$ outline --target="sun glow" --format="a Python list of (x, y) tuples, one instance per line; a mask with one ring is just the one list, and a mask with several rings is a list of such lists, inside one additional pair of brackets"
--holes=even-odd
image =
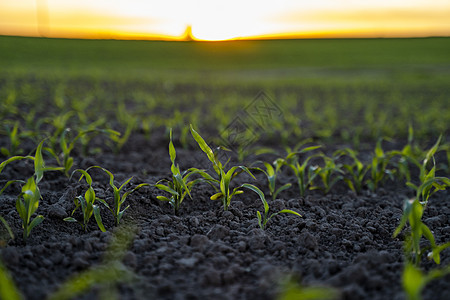
[[(314, 1), (294, 0), (266, 1), (242, 0), (217, 1), (197, 0), (186, 1), (178, 0), (159, 1), (149, 0), (117, 0), (113, 1), (101, 0), (92, 1), (84, 0), (73, 1), (45, 0), (0, 0), (0, 34), (57, 37), (150, 39), (187, 40), (224, 40), (246, 38), (344, 37), (364, 36), (371, 37), (444, 35), (448, 36), (450, 32), (450, 3), (446, 0), (435, 0), (431, 2), (424, 0), (411, 0), (406, 3), (402, 0), (368, 0), (363, 2), (354, 0), (318, 0)], [(192, 34), (185, 35), (187, 26), (192, 29)]]

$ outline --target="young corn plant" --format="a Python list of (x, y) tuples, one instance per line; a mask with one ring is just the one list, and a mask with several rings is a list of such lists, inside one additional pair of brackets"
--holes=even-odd
[(352, 191), (358, 194), (362, 191), (365, 176), (370, 169), (370, 165), (365, 165), (358, 159), (356, 151), (349, 148), (344, 148), (346, 149), (338, 150), (334, 155), (343, 156), (349, 156), (353, 161), (352, 165), (343, 163), (342, 168), (349, 174), (350, 178), (346, 177), (343, 178), (344, 181)]
[(343, 179), (343, 170), (341, 169), (342, 165), (337, 163), (336, 162), (337, 157), (333, 156), (334, 157), (329, 157), (322, 153), (317, 156), (322, 158), (324, 162), (324, 166), (312, 166), (311, 169), (322, 181), (322, 186), (311, 186), (310, 189), (312, 190), (316, 189), (320, 189), (326, 194), (328, 194), (332, 187), (339, 181)]
[[(7, 231), (11, 240), (14, 240), (15, 238), (14, 234), (7, 221), (1, 216), (0, 217), (0, 222), (4, 224), (3, 225)], [(2, 241), (0, 239), (0, 247), (4, 246), (3, 245)]]
[(7, 157), (12, 156), (17, 154), (21, 154), (19, 152), (20, 140), (21, 136), (19, 133), (19, 123), (17, 120), (12, 128), (8, 127), (10, 126), (5, 126), (6, 133), (9, 138), (9, 147), (1, 147), (0, 149), (0, 153), (5, 156)]
[(406, 179), (407, 183), (411, 181), (410, 165), (411, 163), (421, 169), (420, 158), (423, 154), (423, 152), (418, 146), (414, 144), (414, 132), (412, 126), (409, 126), (408, 142), (401, 151), (396, 150), (390, 151), (389, 155), (393, 158), (397, 156), (399, 157), (397, 162), (394, 163), (398, 174), (397, 174), (399, 179)]
[(41, 214), (32, 219), (32, 216), (38, 208), (41, 195), (38, 186), (43, 177), (45, 171), (57, 170), (61, 170), (61, 168), (55, 167), (45, 167), (45, 163), (42, 155), (42, 151), (44, 140), (37, 147), (34, 159), (35, 174), (28, 179), (22, 188), (22, 191), (16, 201), (16, 208), (22, 221), (23, 233), (23, 238), (25, 242), (29, 236), (32, 229), (41, 223), (45, 219)]
[[(77, 169), (73, 171), (71, 178), (76, 172), (82, 173), (79, 181), (84, 177), (88, 185), (88, 189), (85, 193), (84, 197), (80, 195), (74, 198), (75, 209), (72, 212), (71, 217), (64, 218), (64, 221), (71, 222), (75, 222), (79, 223), (84, 231), (87, 231), (89, 221), (93, 214), (98, 226), (101, 231), (105, 232), (106, 230), (102, 222), (99, 207), (95, 203), (96, 200), (100, 200), (96, 196), (94, 189), (92, 187), (92, 179), (88, 172), (81, 169)], [(80, 207), (81, 209), (83, 220), (78, 220), (73, 217), (74, 214)]]
[(300, 214), (294, 211), (288, 209), (284, 209), (278, 212), (269, 215), (269, 205), (265, 198), (265, 196), (263, 192), (257, 187), (253, 185), (247, 184), (242, 184), (240, 187), (249, 189), (253, 191), (258, 194), (262, 202), (264, 207), (264, 211), (262, 215), (259, 210), (257, 213), (258, 224), (261, 229), (264, 230), (268, 221), (275, 216), (284, 213), (292, 214), (297, 216), (302, 217)]
[[(422, 163), (423, 164), (419, 164), (420, 170), (419, 179), (421, 184), (416, 185), (409, 181), (405, 184), (416, 191), (416, 198), (422, 205), (426, 206), (431, 195), (440, 190), (444, 190), (450, 186), (450, 179), (446, 177), (442, 177), (436, 176), (436, 167), (434, 157), (434, 155), (438, 149), (441, 138), (441, 135), (437, 141), (432, 148), (428, 151)], [(428, 171), (428, 166), (432, 161), (433, 167)]]
[(384, 180), (386, 175), (392, 176), (392, 172), (387, 167), (391, 158), (390, 154), (384, 152), (381, 145), (383, 139), (379, 139), (376, 145), (370, 166), (370, 178), (366, 182), (367, 185), (372, 192), (378, 189), (380, 183)]
[[(32, 156), (15, 156), (11, 157), (1, 163), (0, 164), (0, 174), (6, 166), (7, 165), (12, 162), (21, 160), (25, 159), (29, 159), (34, 161), (34, 157)], [(24, 184), (25, 182), (21, 180), (10, 180), (6, 182), (6, 183), (0, 190), (0, 195), (3, 193), (6, 188), (12, 184), (17, 183), (22, 183)]]
[(113, 207), (110, 207), (106, 201), (102, 199), (97, 199), (110, 210), (113, 215), (115, 222), (115, 226), (118, 226), (122, 218), (124, 213), (130, 206), (130, 204), (123, 209), (122, 210), (122, 206), (130, 194), (144, 186), (149, 186), (149, 183), (142, 183), (136, 186), (132, 189), (128, 191), (121, 195), (121, 193), (125, 186), (131, 181), (133, 177), (131, 177), (124, 182), (119, 188), (114, 183), (114, 176), (111, 172), (106, 169), (99, 166), (92, 166), (85, 170), (87, 171), (91, 169), (96, 168), (100, 169), (106, 173), (110, 177), (109, 184), (113, 190), (113, 194), (114, 200)]
[(286, 157), (279, 160), (281, 164), (282, 163), (291, 168), (295, 175), (297, 179), (299, 190), (302, 197), (306, 195), (306, 191), (313, 181), (317, 175), (317, 173), (312, 172), (311, 168), (308, 168), (309, 161), (315, 156), (310, 156), (305, 159), (301, 164), (298, 159), (298, 155), (312, 151), (322, 147), (318, 145), (313, 146), (306, 147), (300, 150), (292, 151), (288, 149), (288, 153)]
[[(156, 183), (155, 187), (170, 194), (170, 198), (160, 195), (156, 198), (161, 201), (167, 201), (174, 209), (175, 216), (176, 214), (177, 216), (182, 202), (187, 194), (192, 199), (190, 192), (195, 184), (201, 181), (203, 179), (199, 178), (191, 181), (189, 181), (190, 176), (194, 174), (199, 174), (204, 171), (192, 168), (185, 171), (181, 172), (179, 166), (175, 164), (176, 155), (176, 151), (172, 141), (172, 130), (170, 130), (169, 154), (172, 165), (171, 164), (172, 179), (171, 181), (166, 179), (161, 180)], [(162, 184), (163, 181), (167, 184)]]
[(279, 194), (279, 193), (289, 188), (293, 185), (290, 183), (285, 184), (277, 189), (276, 188), (276, 181), (277, 175), (279, 172), (283, 163), (282, 159), (279, 158), (273, 162), (273, 165), (267, 162), (263, 162), (264, 166), (265, 166), (265, 170), (260, 168), (252, 168), (252, 170), (257, 170), (261, 172), (266, 176), (268, 184), (269, 192), (269, 193), (274, 201)]
[[(227, 172), (225, 169), (227, 162), (224, 166), (218, 158), (218, 155), (211, 149), (200, 135), (193, 129), (192, 125), (190, 125), (191, 133), (201, 149), (205, 153), (212, 164), (215, 171), (219, 179), (214, 178), (205, 172), (198, 172), (206, 181), (214, 186), (218, 192), (210, 197), (211, 200), (221, 200), (224, 208), (224, 210), (228, 210), (232, 199), (235, 195), (242, 194), (241, 186), (235, 188), (231, 190), (230, 188), (231, 180), (238, 175), (243, 172), (245, 172), (255, 179), (254, 175), (250, 172), (248, 168), (244, 166), (233, 166)], [(219, 185), (219, 189), (216, 188), (215, 185)]]
[[(442, 245), (437, 245), (434, 237), (430, 229), (422, 221), (422, 219), (424, 208), (417, 199), (405, 200), (404, 207), (404, 211), (400, 222), (393, 235), (395, 239), (408, 222), (410, 226), (410, 232), (405, 241), (405, 252), (408, 261), (413, 261), (417, 268), (424, 253), (431, 249), (431, 252), (428, 253), (427, 257), (434, 260), (436, 264), (440, 264), (440, 253), (446, 248), (450, 247), (450, 242)], [(430, 247), (421, 248), (420, 241), (423, 236), (426, 239), (430, 242)]]
[(45, 148), (45, 150), (51, 154), (57, 161), (59, 165), (63, 167), (64, 172), (67, 177), (69, 177), (69, 173), (73, 165), (74, 160), (71, 153), (75, 146), (77, 141), (81, 138), (92, 133), (96, 133), (100, 132), (109, 134), (110, 136), (117, 135), (121, 134), (117, 132), (109, 129), (104, 130), (96, 129), (92, 129), (81, 131), (72, 139), (69, 141), (67, 141), (67, 135), (71, 132), (71, 128), (66, 128), (62, 133), (59, 140), (60, 154), (58, 155), (56, 151), (51, 148)]
[(450, 273), (450, 265), (447, 266), (441, 269), (435, 269), (425, 273), (419, 268), (414, 265), (414, 264), (407, 262), (404, 268), (402, 276), (402, 283), (403, 289), (407, 297), (407, 300), (422, 300), (421, 294), (426, 285), (430, 282), (434, 280), (442, 278)]

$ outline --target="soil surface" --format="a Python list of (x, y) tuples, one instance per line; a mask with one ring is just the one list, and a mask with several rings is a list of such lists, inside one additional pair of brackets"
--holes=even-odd
[[(309, 286), (317, 285), (335, 287), (341, 292), (341, 299), (405, 299), (401, 285), (401, 276), (403, 265), (403, 234), (394, 239), (392, 235), (402, 214), (403, 201), (414, 194), (402, 184), (388, 181), (374, 194), (366, 190), (360, 195), (353, 194), (341, 181), (327, 196), (319, 191), (309, 191), (305, 197), (300, 197), (294, 176), (284, 169), (278, 184), (292, 182), (293, 186), (280, 194), (277, 200), (269, 202), (272, 212), (287, 208), (299, 212), (303, 218), (285, 214), (272, 218), (264, 232), (257, 225), (256, 211), (264, 208), (255, 193), (248, 191), (233, 198), (229, 211), (224, 211), (220, 202), (209, 200), (214, 191), (208, 184), (200, 184), (193, 189), (192, 199), (186, 198), (177, 217), (168, 203), (158, 201), (155, 196), (164, 194), (153, 187), (144, 187), (130, 195), (124, 204), (131, 206), (125, 213), (121, 223), (136, 226), (136, 234), (131, 245), (123, 255), (123, 265), (136, 276), (131, 283), (124, 283), (119, 286), (120, 299), (275, 299), (281, 290), (280, 281), (288, 275), (301, 279), (302, 285)], [(10, 186), (0, 197), (0, 213), (11, 226), (16, 236), (15, 241), (9, 241), (2, 226), (0, 240), (4, 243), (0, 251), (2, 259), (26, 299), (44, 299), (74, 274), (101, 265), (114, 228), (111, 213), (102, 206), (102, 218), (109, 232), (101, 233), (92, 217), (87, 233), (77, 224), (63, 221), (74, 209), (74, 196), (83, 195), (87, 187), (84, 181), (70, 180), (57, 172), (47, 172), (40, 185), (42, 200), (37, 212), (45, 217), (44, 222), (34, 229), (26, 245), (21, 238), (21, 223), (14, 204), (21, 189), (19, 185)], [(118, 155), (106, 150), (102, 154), (85, 158), (75, 154), (75, 166), (82, 169), (97, 164), (112, 171), (119, 183), (134, 175), (130, 187), (143, 182), (154, 184), (159, 180), (170, 176), (170, 162), (167, 147), (168, 141), (166, 136), (154, 134), (150, 139), (135, 133)], [(423, 220), (432, 230), (439, 244), (450, 240), (450, 205), (446, 191), (432, 197)], [(208, 168), (207, 156), (198, 148), (185, 149), (176, 144), (177, 160), (183, 170), (192, 166)], [(33, 167), (31, 163), (23, 161), (9, 164), (0, 175), (0, 185), (10, 179), (26, 179)], [(450, 299), (450, 276), (428, 284), (423, 294), (423, 299)], [(97, 196), (111, 203), (112, 191), (108, 184), (109, 178), (101, 171), (91, 171)], [(257, 181), (245, 175), (238, 176), (234, 184), (253, 183), (268, 193), (263, 175), (257, 174)], [(79, 299), (97, 299), (101, 288), (94, 288)], [(450, 250), (442, 252), (441, 262), (444, 266), (450, 264)], [(434, 263), (423, 261), (425, 269), (435, 268)], [(270, 161), (273, 157), (262, 157)]]

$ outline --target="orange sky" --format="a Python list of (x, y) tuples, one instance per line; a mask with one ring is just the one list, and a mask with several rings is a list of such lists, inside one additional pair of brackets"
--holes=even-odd
[(357, 0), (317, 0), (313, 1), (293, 0), (276, 1), (230, 0), (224, 1), (202, 0), (191, 1), (187, 0), (158, 1), (150, 0), (76, 0), (0, 0), (0, 35), (19, 35), (57, 37), (108, 38), (179, 39), (190, 24), (194, 38), (204, 40), (216, 40), (255, 37), (394, 37), (403, 36), (450, 36), (450, 1), (446, 0)]

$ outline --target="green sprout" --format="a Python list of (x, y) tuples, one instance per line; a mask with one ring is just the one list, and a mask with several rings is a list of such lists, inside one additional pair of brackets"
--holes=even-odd
[[(0, 220), (3, 224), (9, 235), (12, 241), (15, 237), (14, 234), (11, 229), (7, 221), (1, 216), (0, 215)], [(0, 242), (0, 246), (2, 246), (1, 244)]]
[(356, 151), (349, 148), (345, 148), (334, 153), (337, 155), (344, 156), (344, 155), (348, 156), (353, 160), (353, 164), (342, 164), (343, 169), (347, 171), (351, 178), (344, 177), (343, 180), (353, 192), (358, 193), (362, 191), (364, 179), (370, 167), (369, 165), (365, 165), (358, 159)]
[(373, 192), (379, 187), (380, 183), (384, 180), (386, 175), (390, 175), (392, 174), (391, 170), (387, 169), (387, 167), (392, 156), (392, 153), (385, 153), (382, 148), (381, 144), (383, 139), (379, 139), (376, 145), (370, 166), (370, 173), (371, 177), (366, 182), (370, 190)]
[(12, 277), (9, 273), (7, 269), (3, 264), (1, 260), (0, 261), (0, 299), (17, 300), (25, 299), (24, 298), (22, 294), (21, 294), (19, 290), (16, 286)]
[[(297, 179), (301, 197), (305, 196), (307, 188), (311, 185), (314, 179), (318, 174), (310, 171), (312, 171), (308, 166), (309, 161), (314, 157), (312, 156), (307, 157), (301, 164), (298, 159), (298, 155), (312, 151), (317, 149), (322, 146), (317, 145), (313, 146), (306, 147), (300, 150), (291, 151), (293, 150), (288, 149), (287, 154), (285, 158), (280, 159), (280, 163), (281, 162), (291, 168)], [(305, 140), (302, 144), (306, 142)]]
[(404, 207), (404, 211), (400, 223), (394, 232), (393, 237), (397, 237), (398, 235), (405, 226), (407, 222), (410, 224), (410, 235), (405, 242), (405, 252), (410, 260), (414, 260), (416, 266), (419, 266), (420, 260), (422, 256), (429, 248), (421, 248), (420, 243), (421, 238), (425, 237), (430, 243), (432, 251), (428, 253), (428, 259), (433, 259), (435, 263), (440, 264), (440, 252), (449, 247), (450, 247), (450, 242), (438, 246), (435, 241), (435, 239), (430, 229), (423, 223), (422, 219), (424, 208), (417, 199), (405, 200)]
[[(420, 185), (416, 185), (409, 181), (405, 184), (416, 191), (416, 198), (421, 204), (426, 206), (428, 202), (429, 197), (436, 192), (440, 190), (444, 190), (450, 186), (450, 179), (446, 177), (440, 177), (436, 176), (436, 167), (434, 157), (434, 155), (438, 149), (440, 141), (442, 136), (440, 136), (437, 141), (432, 148), (428, 151), (422, 164), (414, 163), (420, 167), (419, 181), (420, 179)], [(434, 166), (428, 171), (428, 164), (432, 161)], [(411, 157), (410, 159), (414, 161)]]
[(84, 177), (89, 187), (85, 193), (84, 197), (80, 195), (80, 196), (74, 198), (75, 209), (73, 210), (71, 215), (73, 215), (77, 209), (81, 208), (83, 218), (82, 222), (72, 217), (68, 217), (64, 218), (64, 221), (71, 222), (78, 222), (86, 232), (89, 221), (93, 214), (98, 226), (101, 231), (105, 232), (106, 230), (102, 222), (99, 207), (95, 203), (96, 200), (100, 200), (96, 196), (94, 189), (92, 187), (92, 179), (90, 175), (85, 170), (79, 169), (73, 170), (72, 176), (77, 172), (82, 174), (79, 180), (80, 180)]
[[(172, 141), (172, 131), (170, 128), (169, 156), (172, 163), (171, 167), (172, 177), (172, 181), (165, 179), (161, 180), (156, 183), (155, 187), (170, 194), (170, 198), (163, 196), (157, 196), (157, 199), (161, 201), (167, 201), (174, 209), (175, 214), (178, 215), (179, 210), (180, 206), (184, 199), (187, 194), (192, 199), (190, 192), (195, 184), (202, 180), (200, 179), (196, 179), (188, 182), (190, 176), (194, 174), (204, 173), (203, 171), (198, 169), (194, 168), (181, 172), (179, 166), (175, 165), (176, 151)], [(166, 182), (166, 185), (159, 183), (161, 182)]]
[(113, 190), (114, 202), (114, 206), (110, 207), (105, 200), (96, 198), (99, 201), (109, 209), (113, 215), (115, 221), (115, 225), (118, 226), (122, 218), (124, 213), (130, 206), (129, 205), (122, 209), (122, 205), (130, 194), (144, 186), (149, 186), (149, 183), (142, 183), (134, 187), (133, 189), (129, 190), (122, 195), (121, 194), (123, 188), (131, 181), (133, 177), (131, 177), (124, 182), (119, 188), (114, 183), (114, 176), (111, 172), (106, 169), (99, 166), (92, 166), (85, 170), (87, 171), (94, 168), (102, 169), (100, 170), (104, 171), (110, 178), (109, 185)]
[(263, 192), (257, 187), (253, 185), (249, 184), (242, 184), (240, 187), (249, 189), (253, 191), (258, 194), (263, 204), (264, 208), (264, 213), (262, 216), (259, 210), (257, 213), (258, 224), (261, 229), (264, 230), (268, 221), (273, 217), (279, 214), (284, 213), (293, 214), (302, 217), (300, 214), (294, 211), (287, 209), (280, 210), (279, 212), (273, 213), (269, 215), (269, 205), (266, 200)]
[(20, 139), (22, 136), (19, 132), (19, 123), (17, 120), (11, 130), (10, 126), (6, 126), (6, 132), (9, 139), (9, 148), (5, 147), (1, 147), (0, 149), (0, 153), (5, 156), (11, 156), (17, 154), (19, 154)]
[(311, 186), (310, 188), (311, 190), (316, 189), (321, 189), (327, 195), (331, 189), (338, 181), (343, 179), (343, 172), (341, 168), (342, 166), (341, 164), (337, 164), (336, 161), (337, 157), (333, 156), (334, 157), (329, 157), (322, 153), (318, 155), (324, 160), (324, 167), (318, 166), (312, 166), (311, 169), (314, 173), (320, 177), (322, 182), (323, 187), (317, 186)]
[(279, 300), (332, 300), (340, 298), (340, 293), (335, 289), (330, 287), (312, 286), (309, 287), (299, 284), (296, 279), (290, 276), (282, 282), (282, 290), (281, 294), (276, 298)]
[(192, 125), (190, 125), (191, 133), (201, 149), (205, 153), (212, 164), (215, 171), (219, 179), (215, 179), (211, 176), (205, 172), (198, 173), (205, 178), (207, 182), (214, 184), (219, 185), (219, 189), (218, 192), (210, 197), (211, 200), (221, 200), (224, 208), (224, 210), (228, 210), (232, 199), (235, 195), (242, 194), (243, 192), (240, 188), (242, 187), (237, 187), (230, 191), (230, 184), (232, 179), (236, 176), (243, 172), (245, 172), (255, 179), (254, 175), (250, 172), (248, 168), (244, 166), (233, 166), (227, 172), (225, 169), (227, 162), (224, 166), (218, 158), (217, 153), (214, 153), (201, 136), (193, 129)]
[(251, 169), (257, 170), (261, 172), (266, 176), (268, 184), (270, 196), (271, 196), (273, 200), (275, 200), (279, 193), (291, 187), (293, 185), (290, 183), (285, 184), (277, 189), (276, 188), (276, 181), (277, 175), (279, 172), (283, 164), (283, 160), (279, 158), (279, 159), (274, 160), (273, 165), (267, 162), (263, 162), (264, 166), (265, 166), (265, 170), (260, 168), (253, 168)]
[(23, 233), (24, 242), (29, 236), (32, 229), (43, 221), (44, 217), (41, 215), (36, 216), (35, 218), (31, 219), (38, 207), (41, 196), (38, 186), (39, 183), (42, 179), (45, 171), (58, 170), (62, 169), (58, 167), (45, 167), (45, 163), (42, 154), (43, 140), (37, 147), (34, 159), (35, 174), (28, 179), (22, 188), (22, 191), (16, 201), (16, 208), (22, 221)]
[(429, 271), (427, 274), (424, 274), (422, 270), (421, 270), (413, 264), (407, 263), (403, 271), (402, 278), (402, 285), (405, 292), (408, 300), (422, 300), (421, 293), (427, 284), (432, 281), (443, 277), (450, 274), (450, 265), (449, 265), (442, 269), (437, 269)]
[(61, 151), (59, 155), (56, 152), (56, 151), (50, 148), (45, 148), (45, 150), (51, 154), (57, 161), (59, 165), (63, 167), (64, 172), (67, 177), (69, 177), (69, 172), (73, 165), (74, 160), (71, 153), (74, 148), (77, 141), (87, 135), (93, 133), (98, 132), (107, 133), (111, 136), (117, 136), (121, 134), (117, 132), (109, 129), (104, 130), (96, 129), (92, 129), (81, 131), (71, 140), (68, 143), (67, 139), (67, 135), (71, 132), (71, 128), (66, 128), (61, 134), (59, 141), (60, 149)]

